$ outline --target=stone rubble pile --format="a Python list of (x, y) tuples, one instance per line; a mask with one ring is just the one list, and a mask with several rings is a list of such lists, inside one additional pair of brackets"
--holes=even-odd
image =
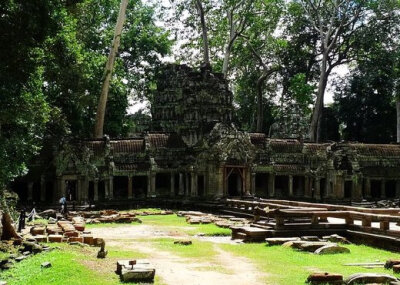
[(219, 227), (224, 228), (229, 228), (237, 226), (246, 226), (250, 224), (250, 220), (243, 218), (238, 218), (233, 216), (227, 215), (217, 215), (211, 214), (195, 211), (178, 211), (177, 216), (181, 217), (185, 217), (187, 223), (192, 224), (210, 224), (212, 223)]

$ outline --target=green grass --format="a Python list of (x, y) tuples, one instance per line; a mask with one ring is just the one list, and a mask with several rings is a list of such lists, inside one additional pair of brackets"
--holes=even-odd
[[(36, 255), (16, 264), (13, 268), (0, 274), (0, 280), (4, 280), (10, 285), (63, 285), (67, 284), (76, 285), (110, 285), (121, 284), (119, 277), (113, 272), (115, 269), (115, 260), (128, 257), (142, 258), (143, 254), (129, 250), (119, 251), (109, 248), (109, 254), (107, 259), (96, 259), (96, 248), (81, 248), (58, 244), (60, 249), (49, 252)], [(40, 265), (46, 261), (51, 262), (52, 266), (51, 268), (42, 269)], [(162, 285), (160, 279), (156, 276), (154, 285)]]
[(168, 251), (181, 257), (187, 258), (200, 259), (210, 259), (216, 255), (213, 244), (210, 242), (203, 242), (195, 240), (192, 240), (193, 244), (191, 245), (185, 245), (173, 244), (176, 239), (166, 238), (161, 238), (159, 239), (155, 239), (151, 240), (152, 244), (158, 248), (163, 251)]
[(183, 232), (190, 235), (195, 235), (201, 233), (205, 234), (207, 236), (231, 236), (231, 230), (229, 229), (217, 227), (216, 225), (212, 224), (205, 224), (191, 225), (186, 222), (185, 218), (174, 215), (160, 215), (158, 216), (144, 216), (140, 217), (143, 223), (143, 224), (147, 225), (167, 227)]
[(252, 244), (230, 245), (225, 244), (220, 247), (239, 256), (243, 256), (248, 258), (263, 272), (267, 274), (266, 280), (271, 284), (303, 284), (311, 272), (326, 272), (343, 274), (345, 278), (350, 275), (355, 273), (368, 272), (393, 274), (393, 272), (382, 268), (367, 269), (360, 267), (356, 267), (344, 266), (344, 264), (351, 263), (362, 263), (379, 261), (383, 262), (391, 258), (400, 258), (400, 254), (398, 254), (365, 246), (352, 245), (346, 246), (351, 250), (351, 254), (322, 255), (315, 255), (311, 253), (300, 252), (292, 249), (280, 246), (275, 246), (269, 247), (264, 244)]
[(107, 248), (108, 252), (107, 258), (129, 259), (143, 259), (148, 257), (148, 255), (138, 251), (131, 249), (123, 249), (119, 247), (117, 247), (111, 246), (113, 247), (108, 246)]

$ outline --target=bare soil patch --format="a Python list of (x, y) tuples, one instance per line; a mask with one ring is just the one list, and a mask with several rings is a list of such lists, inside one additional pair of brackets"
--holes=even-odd
[[(157, 248), (151, 243), (151, 239), (163, 237), (169, 237), (173, 238), (186, 235), (176, 231), (164, 230), (159, 227), (144, 225), (138, 225), (136, 226), (123, 226), (110, 229), (106, 228), (97, 228), (91, 229), (94, 235), (103, 237), (108, 245), (128, 249), (133, 249), (145, 253), (156, 268), (156, 274), (161, 278), (163, 283), (170, 285), (181, 284), (204, 285), (218, 284), (219, 285), (238, 285), (249, 284), (258, 285), (265, 284), (265, 275), (259, 272), (255, 267), (248, 259), (233, 255), (219, 248), (218, 242), (228, 243), (228, 238), (218, 239), (214, 246), (217, 255), (209, 258), (211, 260), (197, 260), (193, 258), (183, 258), (168, 251), (162, 251)], [(149, 242), (143, 242), (143, 239), (149, 239)], [(141, 242), (134, 242), (135, 239), (141, 240)], [(213, 239), (206, 239), (213, 242)]]

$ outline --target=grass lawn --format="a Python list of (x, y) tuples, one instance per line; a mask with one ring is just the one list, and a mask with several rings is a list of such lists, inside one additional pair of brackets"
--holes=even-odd
[(343, 266), (344, 264), (353, 263), (363, 263), (379, 261), (383, 262), (390, 258), (400, 258), (400, 254), (396, 254), (388, 251), (376, 249), (366, 246), (351, 245), (345, 246), (350, 249), (351, 253), (347, 254), (323, 255), (315, 255), (311, 253), (302, 252), (280, 246), (274, 246), (270, 247), (263, 244), (252, 244), (230, 245), (225, 244), (220, 247), (237, 255), (249, 258), (259, 269), (267, 274), (266, 280), (271, 284), (303, 284), (311, 272), (326, 272), (343, 274), (345, 278), (354, 273), (368, 272), (392, 274), (392, 270), (386, 270), (382, 268), (366, 269), (361, 267)]
[(190, 235), (195, 235), (201, 233), (207, 236), (231, 236), (231, 230), (229, 229), (217, 227), (216, 225), (212, 224), (202, 224), (192, 225), (187, 223), (184, 217), (179, 217), (174, 214), (174, 215), (145, 216), (139, 217), (145, 225), (149, 225), (174, 228)]

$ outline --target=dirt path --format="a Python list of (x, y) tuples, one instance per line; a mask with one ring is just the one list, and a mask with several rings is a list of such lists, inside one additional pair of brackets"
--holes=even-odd
[(174, 237), (176, 233), (155, 227), (143, 225), (137, 226), (124, 226), (116, 228), (100, 228), (92, 229), (92, 233), (96, 236), (101, 236), (106, 240), (106, 244), (128, 249), (129, 248), (145, 253), (149, 255), (148, 259), (155, 265), (157, 275), (161, 277), (163, 283), (170, 285), (180, 284), (203, 285), (241, 285), (246, 284), (259, 285), (266, 283), (261, 281), (265, 276), (258, 271), (250, 261), (245, 258), (235, 256), (223, 250), (216, 244), (213, 245), (217, 255), (209, 258), (210, 260), (199, 260), (187, 258), (183, 258), (168, 251), (162, 251), (152, 245), (151, 242), (130, 242), (130, 240), (159, 237)]

